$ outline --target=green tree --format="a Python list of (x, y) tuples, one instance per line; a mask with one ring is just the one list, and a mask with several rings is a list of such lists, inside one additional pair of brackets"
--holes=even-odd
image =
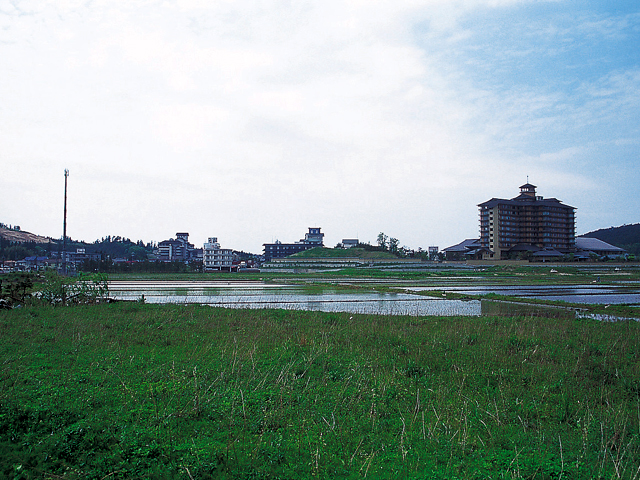
[(397, 238), (393, 237), (392, 236), (389, 240), (388, 249), (390, 253), (396, 254), (398, 253), (398, 249), (399, 241)]
[(388, 236), (383, 233), (384, 232), (380, 232), (377, 238), (377, 242), (378, 246), (384, 250), (387, 250), (388, 244)]

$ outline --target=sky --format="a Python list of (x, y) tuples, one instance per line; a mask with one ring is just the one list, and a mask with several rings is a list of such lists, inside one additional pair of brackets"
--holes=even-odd
[(321, 227), (328, 247), (350, 237), (374, 244), (380, 231), (409, 248), (445, 247), (479, 236), (478, 204), (493, 198), (514, 198), (527, 180), (537, 186), (538, 195), (557, 198), (577, 209), (576, 233), (640, 222), (640, 3), (633, 1), (549, 0), (294, 0), (63, 0), (41, 1), (1, 0), (0, 9), (0, 221), (44, 236), (63, 237), (64, 169), (69, 169), (67, 233), (72, 239), (92, 242), (108, 235), (155, 243), (187, 231), (198, 248), (210, 237), (218, 237), (222, 247), (261, 254), (263, 243), (299, 241), (310, 227)]

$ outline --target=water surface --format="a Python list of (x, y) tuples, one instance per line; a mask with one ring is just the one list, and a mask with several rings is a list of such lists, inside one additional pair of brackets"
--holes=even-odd
[(400, 292), (382, 293), (364, 289), (350, 289), (326, 286), (308, 286), (273, 284), (256, 281), (110, 281), (109, 288), (111, 297), (118, 300), (133, 301), (143, 299), (149, 303), (198, 304), (229, 308), (273, 308), (333, 312), (344, 312), (366, 314), (429, 316), (478, 316), (483, 315), (514, 316), (527, 315), (564, 318), (590, 318), (606, 321), (624, 320), (620, 317), (590, 314), (562, 307), (484, 300), (461, 300), (424, 296), (413, 292), (438, 290), (475, 295), (494, 293), (525, 298), (554, 299), (577, 303), (608, 304), (621, 303), (640, 304), (640, 294), (637, 287), (593, 285), (569, 286), (484, 286), (418, 287), (399, 286)]
[(482, 295), (491, 293), (522, 298), (531, 298), (545, 300), (558, 300), (573, 303), (596, 304), (619, 304), (640, 305), (640, 285), (610, 285), (590, 284), (588, 285), (551, 285), (519, 286), (429, 286), (402, 287), (407, 291), (448, 291), (462, 294), (475, 295)]
[(200, 304), (230, 308), (275, 308), (335, 312), (344, 312), (368, 314), (431, 316), (481, 316), (481, 302), (477, 300), (451, 300), (428, 297), (410, 293), (401, 293), (355, 292), (330, 288), (307, 287), (267, 284), (260, 282), (160, 282), (115, 281), (108, 283), (111, 297), (118, 300), (140, 300), (143, 296), (146, 303)]

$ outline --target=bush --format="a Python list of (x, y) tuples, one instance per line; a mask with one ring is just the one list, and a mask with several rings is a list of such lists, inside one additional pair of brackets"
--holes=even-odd
[(108, 297), (108, 289), (107, 276), (104, 274), (85, 274), (81, 273), (75, 278), (62, 276), (52, 271), (46, 272), (45, 282), (37, 296), (43, 302), (51, 305), (92, 304), (98, 303)]
[(33, 286), (32, 276), (29, 274), (20, 273), (22, 274), (13, 275), (6, 278), (0, 278), (0, 308), (10, 308), (16, 304), (23, 304), (31, 297)]

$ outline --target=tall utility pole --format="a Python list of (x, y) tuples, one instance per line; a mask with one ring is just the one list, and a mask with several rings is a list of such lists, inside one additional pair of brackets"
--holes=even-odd
[(63, 233), (63, 253), (62, 251), (63, 259), (63, 276), (67, 274), (66, 249), (67, 234), (66, 233), (67, 209), (67, 179), (69, 174), (69, 170), (65, 168), (64, 173), (65, 180), (64, 197), (64, 210)]

